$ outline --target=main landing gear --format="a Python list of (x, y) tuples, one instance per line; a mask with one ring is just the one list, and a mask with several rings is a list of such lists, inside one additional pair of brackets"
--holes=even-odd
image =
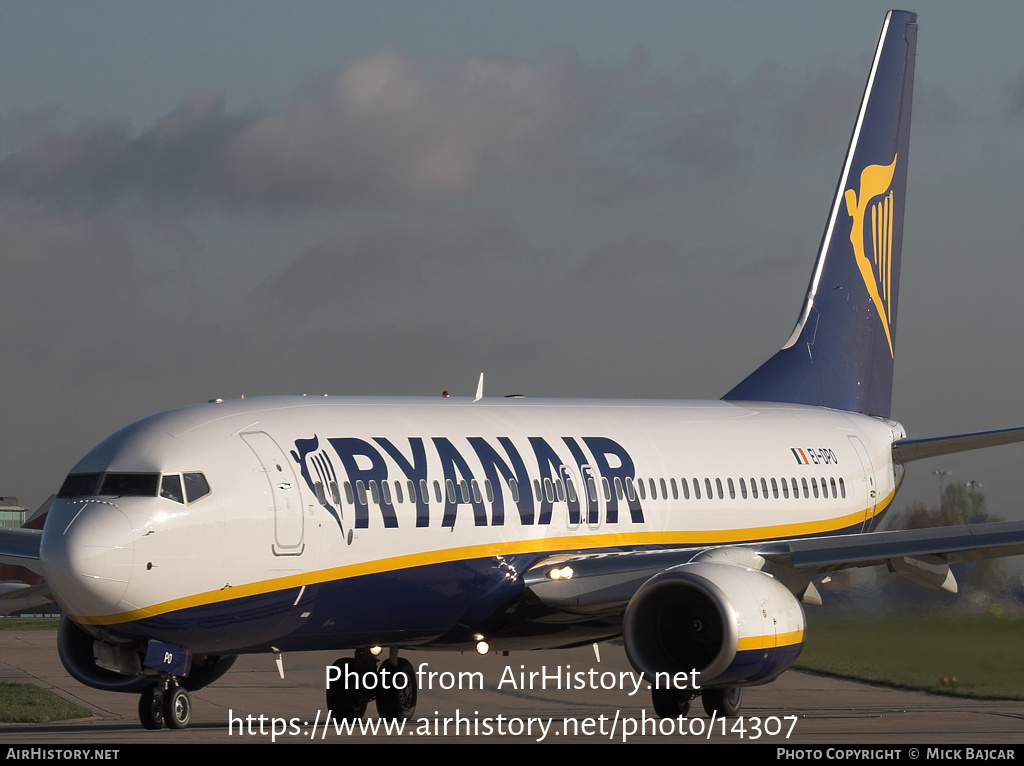
[(356, 720), (363, 716), (370, 701), (375, 701), (379, 718), (403, 720), (413, 716), (417, 702), (418, 690), (412, 665), (408, 660), (399, 657), (396, 649), (390, 650), (388, 659), (378, 664), (378, 659), (367, 649), (359, 649), (352, 658), (339, 658), (334, 664), (326, 691), (326, 701), (332, 715), (339, 720)]
[[(701, 703), (707, 715), (721, 718), (735, 716), (741, 708), (743, 688), (738, 687), (709, 688), (700, 692)], [(655, 687), (652, 691), (652, 700), (655, 713), (662, 718), (684, 717), (688, 715), (691, 703), (698, 695), (686, 689), (663, 689)]]
[(146, 730), (160, 730), (166, 725), (173, 729), (185, 729), (191, 720), (192, 705), (188, 691), (177, 683), (176, 679), (168, 678), (144, 690), (140, 697), (138, 709), (140, 722)]

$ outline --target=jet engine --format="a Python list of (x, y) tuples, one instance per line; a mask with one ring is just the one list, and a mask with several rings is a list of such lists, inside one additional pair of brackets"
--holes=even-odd
[(790, 666), (802, 650), (805, 622), (804, 612), (798, 600), (779, 581), (759, 571), (732, 564), (693, 562), (670, 568), (648, 580), (631, 598), (624, 616), (623, 635), (628, 658), (634, 667), (661, 688), (680, 673), (689, 675), (696, 671), (695, 681), (701, 688), (749, 685), (770, 682)]
[[(139, 693), (152, 687), (159, 674), (155, 671), (144, 670), (140, 654), (130, 649), (118, 647), (98, 641), (73, 621), (63, 616), (60, 622), (58, 633), (58, 653), (63, 665), (70, 675), (85, 685), (102, 690), (129, 693)], [(181, 685), (192, 692), (214, 682), (227, 672), (234, 663), (236, 655), (222, 656), (198, 656), (193, 659), (191, 670), (188, 676), (180, 680)]]

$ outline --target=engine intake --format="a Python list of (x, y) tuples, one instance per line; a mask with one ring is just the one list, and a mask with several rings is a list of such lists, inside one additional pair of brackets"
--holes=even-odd
[(666, 676), (697, 671), (697, 681), (701, 687), (748, 685), (770, 682), (791, 665), (802, 649), (805, 621), (803, 610), (798, 600), (780, 583), (770, 576), (755, 570), (729, 564), (694, 562), (668, 569), (647, 581), (633, 596), (624, 615), (623, 633), (627, 655), (632, 665), (653, 683), (661, 683)]

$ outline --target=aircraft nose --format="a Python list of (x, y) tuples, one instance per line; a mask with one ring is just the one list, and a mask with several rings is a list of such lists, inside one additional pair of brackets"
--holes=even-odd
[(115, 612), (129, 585), (134, 557), (134, 536), (130, 521), (116, 504), (108, 501), (91, 499), (71, 501), (55, 501), (45, 525), (41, 546), (40, 555), (45, 577), (60, 605), (74, 616), (97, 616)]

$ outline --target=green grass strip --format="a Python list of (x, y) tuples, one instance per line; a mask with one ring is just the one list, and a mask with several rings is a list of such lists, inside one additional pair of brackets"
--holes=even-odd
[(43, 723), (70, 719), (90, 717), (92, 713), (85, 708), (75, 705), (60, 698), (50, 692), (30, 684), (24, 684), (0, 682), (0, 723)]
[(812, 612), (809, 617), (805, 645), (796, 667), (834, 675), (912, 689), (961, 696), (1024, 700), (1024, 616), (946, 614), (879, 620), (868, 618), (815, 620)]

